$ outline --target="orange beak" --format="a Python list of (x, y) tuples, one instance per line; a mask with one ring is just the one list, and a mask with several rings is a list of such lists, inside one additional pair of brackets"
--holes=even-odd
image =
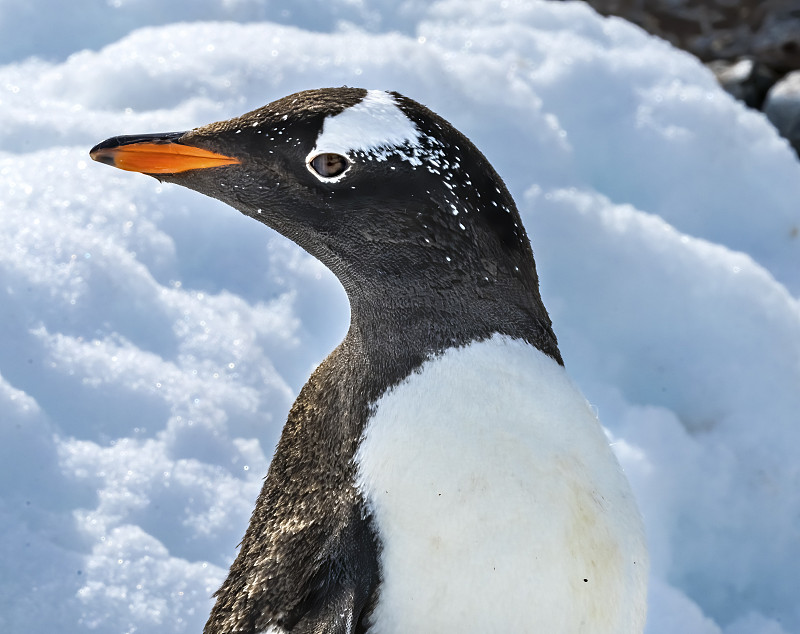
[(89, 153), (93, 160), (113, 166), (123, 170), (152, 174), (173, 174), (191, 170), (240, 164), (238, 159), (195, 147), (176, 142), (185, 133), (169, 133), (165, 134), (121, 136), (111, 138), (97, 145)]

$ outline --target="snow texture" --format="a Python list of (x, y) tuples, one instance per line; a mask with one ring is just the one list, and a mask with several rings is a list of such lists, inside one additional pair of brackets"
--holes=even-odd
[(288, 408), (310, 371), (341, 340), (349, 320), (345, 296), (330, 273), (296, 247), (228, 207), (195, 193), (90, 162), (87, 149), (111, 135), (184, 129), (240, 114), (300, 89), (344, 85), (397, 91), (426, 104), (471, 138), (501, 174), (518, 203), (536, 255), (544, 301), (552, 316), (569, 373), (596, 408), (633, 487), (646, 522), (652, 563), (648, 634), (787, 634), (800, 632), (795, 570), (800, 550), (800, 163), (763, 116), (730, 99), (698, 61), (620, 20), (601, 18), (583, 3), (501, 0), (369, 0), (325, 4), (306, 0), (100, 1), (0, 0), (0, 193), (0, 631), (175, 634), (199, 632), (245, 528)]

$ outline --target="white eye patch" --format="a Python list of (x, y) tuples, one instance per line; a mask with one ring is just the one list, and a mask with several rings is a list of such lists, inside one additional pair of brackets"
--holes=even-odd
[[(419, 144), (420, 133), (413, 121), (408, 118), (397, 105), (391, 94), (380, 90), (369, 90), (362, 101), (338, 114), (325, 119), (315, 147), (306, 158), (307, 165), (316, 157), (323, 153), (338, 154), (352, 159), (353, 152), (365, 152), (377, 160), (385, 160), (392, 149), (408, 144), (413, 147)], [(344, 177), (346, 171), (338, 177), (324, 180), (331, 182)], [(404, 151), (401, 156), (410, 160)]]

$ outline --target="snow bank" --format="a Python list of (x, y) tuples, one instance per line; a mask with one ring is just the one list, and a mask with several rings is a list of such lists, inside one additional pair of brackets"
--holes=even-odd
[(178, 130), (239, 114), (298, 89), (345, 84), (397, 90), (430, 106), (470, 136), (501, 173), (518, 201), (535, 250), (544, 293), (569, 370), (598, 409), (645, 512), (654, 563), (649, 634), (800, 632), (792, 564), (800, 559), (800, 468), (796, 459), (800, 430), (800, 165), (764, 118), (729, 99), (699, 62), (617, 19), (601, 19), (581, 3), (467, 1), (334, 3), (245, 1), (81, 3), (65, 12), (42, 0), (21, 4), (0, 0), (0, 33), (6, 43), (0, 68), (0, 509), (1, 528), (0, 627), (3, 631), (199, 632), (244, 529), (293, 394), (347, 329), (347, 302), (332, 275), (292, 244), (216, 202), (138, 175), (115, 172), (88, 160), (88, 147), (112, 134)]

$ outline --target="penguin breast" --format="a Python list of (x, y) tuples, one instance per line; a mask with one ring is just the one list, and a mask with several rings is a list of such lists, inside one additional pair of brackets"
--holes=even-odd
[(542, 632), (607, 634), (641, 632), (644, 627), (648, 565), (643, 526), (630, 487), (591, 408), (557, 362), (526, 342), (498, 335), (443, 352), (380, 397), (374, 405), (357, 453), (358, 484), (371, 512), (381, 544), (381, 583), (371, 619), (371, 634), (419, 632)]

